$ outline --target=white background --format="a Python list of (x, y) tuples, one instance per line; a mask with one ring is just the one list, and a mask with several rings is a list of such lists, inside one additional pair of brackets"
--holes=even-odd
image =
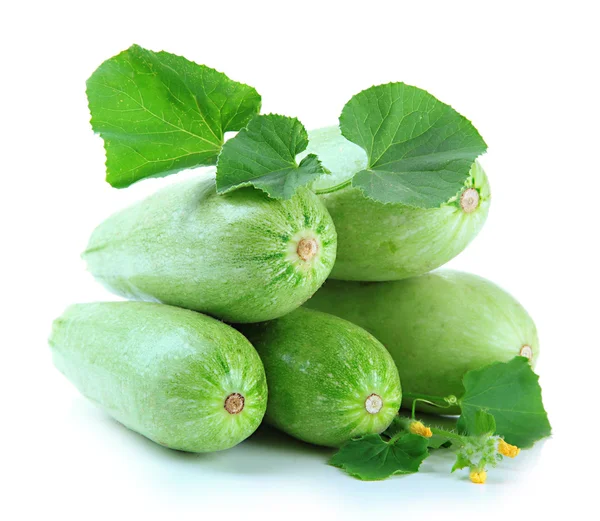
[[(576, 514), (597, 503), (598, 355), (599, 291), (599, 146), (598, 17), (591, 8), (595, 2), (349, 2), (189, 2), (104, 2), (15, 2), (2, 8), (0, 90), (2, 308), (0, 334), (1, 432), (3, 452), (0, 463), (0, 516), (4, 519), (166, 519), (359, 519), (446, 518), (524, 519), (549, 513)], [(146, 181), (120, 192), (104, 182), (102, 141), (90, 131), (84, 81), (101, 62), (135, 43), (157, 51), (163, 49), (226, 72), (230, 77), (256, 87), (263, 97), (263, 110), (299, 117), (309, 129), (334, 123), (343, 105), (353, 94), (372, 85), (397, 80), (421, 86), (471, 119), (490, 146), (482, 161), (492, 184), (493, 201), (488, 223), (473, 244), (449, 265), (488, 277), (505, 287), (525, 305), (538, 324), (543, 349), (538, 369), (555, 435), (491, 472), (486, 486), (471, 485), (465, 474), (450, 476), (451, 457), (431, 456), (420, 474), (373, 483), (361, 483), (326, 465), (328, 451), (308, 447), (271, 432), (263, 432), (228, 452), (192, 456), (166, 450), (123, 428), (85, 400), (53, 366), (46, 342), (52, 321), (70, 303), (112, 298), (87, 275), (79, 256), (93, 227), (109, 214), (165, 184), (197, 173), (187, 172), (168, 179)]]

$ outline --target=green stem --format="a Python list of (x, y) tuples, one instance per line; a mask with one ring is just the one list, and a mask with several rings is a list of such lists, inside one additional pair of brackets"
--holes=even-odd
[(417, 402), (422, 402), (435, 407), (442, 408), (449, 408), (457, 404), (456, 398), (453, 396), (445, 397), (433, 396), (429, 395), (419, 394), (404, 393), (404, 398), (407, 398), (412, 401), (412, 418), (415, 419), (416, 411), (416, 406)]
[[(434, 407), (438, 407), (441, 409), (447, 409), (452, 406), (457, 404), (449, 402), (446, 398), (442, 398), (439, 396), (428, 396), (424, 394), (415, 394), (405, 393), (404, 396), (406, 398), (413, 401), (412, 408), (412, 418), (414, 421), (416, 412), (417, 402), (421, 402), (425, 403)], [(443, 400), (445, 403), (438, 403)]]
[(428, 395), (419, 393), (415, 393), (403, 392), (403, 398), (407, 398), (411, 400), (418, 399), (424, 399), (429, 400), (435, 402), (441, 402), (439, 401), (445, 402), (447, 398), (437, 395)]
[[(464, 441), (463, 437), (455, 432), (438, 427), (429, 426), (433, 434), (446, 438), (454, 444), (462, 446), (464, 445)], [(397, 433), (388, 440), (388, 443), (393, 444), (405, 433), (410, 430), (410, 425), (413, 420), (402, 416), (397, 416), (393, 421), (399, 425), (400, 429)]]
[(463, 437), (460, 435), (451, 431), (445, 429), (434, 427), (430, 427), (432, 433), (447, 438), (451, 441), (460, 445), (464, 445)]
[(337, 185), (330, 187), (321, 189), (317, 189), (313, 191), (318, 195), (325, 194), (335, 192), (342, 189), (351, 184), (352, 177), (343, 182)]
[(388, 442), (389, 444), (393, 445), (401, 436), (405, 434), (405, 430), (401, 430), (393, 436)]

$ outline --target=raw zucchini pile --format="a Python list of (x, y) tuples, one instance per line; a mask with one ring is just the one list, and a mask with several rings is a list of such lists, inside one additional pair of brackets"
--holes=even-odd
[(483, 228), (490, 203), (489, 181), (478, 159), (488, 147), (469, 120), (422, 89), (398, 82), (375, 86), (358, 93), (344, 106), (338, 125), (308, 132), (297, 118), (260, 113), (261, 99), (256, 90), (210, 68), (165, 52), (153, 52), (135, 45), (100, 65), (86, 83), (93, 130), (105, 141), (107, 181), (116, 188), (195, 167), (213, 167), (207, 175), (171, 185), (108, 218), (94, 230), (83, 256), (92, 275), (111, 291), (129, 301), (75, 304), (54, 322), (50, 341), (55, 365), (86, 396), (127, 427), (168, 448), (193, 452), (228, 450), (251, 435), (263, 421), (305, 442), (337, 449), (329, 462), (360, 479), (375, 480), (418, 471), (423, 460), (437, 450), (450, 449), (457, 455), (453, 470), (467, 468), (472, 482), (485, 483), (487, 469), (551, 433), (537, 378), (532, 369), (540, 353), (535, 324), (522, 306), (498, 286), (473, 274), (436, 269), (460, 253)]

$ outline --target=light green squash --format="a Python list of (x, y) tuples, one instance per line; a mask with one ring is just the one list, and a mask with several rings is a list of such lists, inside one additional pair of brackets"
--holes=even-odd
[(146, 199), (110, 217), (95, 230), (83, 255), (92, 274), (110, 290), (126, 298), (160, 302), (200, 311), (230, 322), (256, 322), (275, 318), (296, 309), (317, 290), (329, 274), (335, 260), (336, 246), (336, 232), (328, 212), (312, 192), (302, 187), (290, 200), (269, 199), (262, 191), (249, 187), (218, 196), (213, 179), (194, 179), (168, 186)]
[(356, 325), (328, 314), (301, 308), (272, 322), (239, 326), (257, 349), (265, 367), (269, 389), (269, 401), (265, 419), (272, 425), (301, 440), (315, 444), (336, 447), (354, 437), (385, 431), (397, 413), (401, 402), (401, 390), (398, 372), (390, 355), (374, 337)]
[[(539, 354), (539, 344), (535, 324), (524, 308), (509, 294), (492, 282), (472, 274), (448, 270), (438, 270), (428, 274), (399, 281), (362, 283), (330, 280), (306, 303), (307, 307), (336, 315), (363, 327), (381, 341), (394, 358), (401, 378), (405, 400), (404, 405), (411, 405), (413, 396), (424, 395), (440, 399), (450, 395), (459, 397), (463, 394), (462, 378), (467, 371), (480, 368), (495, 361), (507, 362), (519, 355), (526, 356), (534, 365)], [(457, 413), (459, 409), (455, 407), (436, 412)]]
[(56, 367), (88, 398), (125, 426), (169, 448), (193, 452), (217, 451), (232, 447), (251, 435), (259, 425), (266, 410), (267, 388), (263, 366), (254, 348), (239, 332), (217, 320), (195, 312), (160, 304), (139, 302), (110, 302), (72, 305), (55, 321), (49, 342)]
[(337, 259), (330, 277), (343, 280), (374, 281), (397, 280), (426, 273), (444, 264), (462, 252), (484, 226), (490, 202), (490, 190), (486, 175), (479, 163), (474, 162), (462, 192), (439, 208), (423, 209), (397, 204), (385, 204), (366, 198), (361, 190), (344, 184), (356, 173), (367, 166), (367, 156), (363, 149), (344, 138), (336, 126), (310, 131), (308, 152), (316, 153), (333, 175), (323, 177), (313, 185), (313, 189), (318, 193), (333, 218), (338, 236)]

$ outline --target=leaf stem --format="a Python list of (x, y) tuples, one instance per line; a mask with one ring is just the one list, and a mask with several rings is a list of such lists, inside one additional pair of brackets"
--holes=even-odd
[[(404, 396), (410, 400), (412, 400), (412, 416), (411, 414), (412, 419), (415, 419), (417, 402), (422, 402), (435, 407), (442, 408), (450, 408), (458, 403), (455, 396), (442, 397), (417, 394), (405, 393)], [(438, 403), (442, 401), (445, 403)]]
[(460, 446), (464, 445), (463, 437), (460, 435), (451, 431), (445, 429), (434, 427), (430, 427), (432, 433), (449, 439), (451, 441), (460, 445)]
[(402, 435), (406, 434), (406, 431), (402, 430), (401, 430), (389, 439), (388, 444), (393, 445)]
[(321, 189), (317, 189), (313, 191), (318, 195), (331, 193), (342, 189), (351, 184), (352, 178), (350, 178), (337, 185), (330, 187)]
[[(455, 432), (438, 427), (428, 425), (433, 435), (438, 435), (447, 439), (453, 443), (462, 446), (464, 445), (464, 437)], [(394, 421), (399, 425), (400, 429), (397, 433), (388, 440), (388, 443), (392, 444), (400, 438), (404, 434), (410, 431), (410, 425), (414, 418), (412, 420), (406, 417), (397, 416)]]

